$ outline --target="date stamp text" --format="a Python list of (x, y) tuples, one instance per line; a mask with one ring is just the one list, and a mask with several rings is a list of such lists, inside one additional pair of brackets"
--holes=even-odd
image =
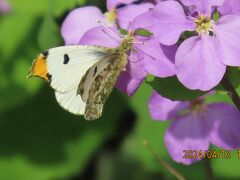
[[(233, 155), (233, 154), (233, 152), (231, 150), (227, 150), (221, 149), (223, 150), (183, 150), (183, 159), (221, 159), (231, 159)], [(237, 153), (237, 158), (240, 159), (240, 150), (237, 150), (235, 153)]]

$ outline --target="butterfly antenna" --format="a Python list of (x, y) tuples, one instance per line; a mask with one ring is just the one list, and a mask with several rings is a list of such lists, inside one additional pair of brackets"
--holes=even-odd
[(106, 27), (108, 26), (99, 20), (97, 20), (97, 23), (101, 25), (106, 29), (109, 31), (107, 32), (110, 32), (113, 36), (117, 38), (118, 41), (121, 41), (123, 39), (120, 37), (108, 27)]
[(146, 42), (142, 42), (138, 41), (140, 42), (128, 42), (131, 44), (136, 44), (147, 45), (147, 43)]

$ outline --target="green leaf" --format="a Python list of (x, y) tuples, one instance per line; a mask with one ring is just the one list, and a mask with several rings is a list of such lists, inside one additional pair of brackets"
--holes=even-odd
[(45, 17), (41, 26), (38, 37), (38, 43), (41, 49), (41, 50), (45, 50), (53, 47), (58, 46), (63, 44), (63, 42), (61, 39), (60, 29), (57, 25), (54, 19), (49, 12)]
[(134, 31), (134, 35), (142, 36), (149, 37), (153, 35), (153, 33), (145, 29), (141, 28), (138, 29)]
[[(5, 111), (11, 108), (11, 109), (27, 100), (30, 96), (36, 94), (39, 90), (43, 82), (37, 81), (31, 81), (26, 78), (28, 71), (31, 65), (34, 58), (39, 51), (39, 48), (37, 47), (35, 38), (31, 37), (37, 37), (37, 30), (36, 32), (38, 21), (35, 21), (32, 25), (28, 27), (26, 35), (23, 31), (24, 39), (22, 36), (20, 41), (15, 42), (17, 46), (15, 50), (13, 47), (13, 51), (11, 54), (4, 58), (4, 61), (0, 61), (0, 75), (1, 79), (0, 84), (0, 95), (1, 93), (0, 110), (1, 112)], [(12, 36), (16, 36), (14, 32)], [(6, 53), (8, 50), (3, 51)], [(13, 41), (14, 47), (15, 45)]]
[(29, 180), (34, 179), (38, 180), (45, 179), (69, 179), (69, 176), (80, 173), (86, 169), (88, 163), (94, 154), (101, 150), (101, 148), (107, 139), (117, 132), (117, 127), (123, 113), (128, 107), (127, 102), (119, 92), (114, 92), (111, 96), (104, 109), (102, 118), (91, 122), (84, 120), (81, 116), (76, 116), (62, 109), (57, 103), (52, 89), (46, 86), (39, 94), (25, 103), (23, 103), (16, 108), (1, 114), (0, 129), (0, 167), (1, 171), (0, 175), (0, 179), (4, 179), (19, 180), (19, 178)]
[[(9, 13), (18, 14), (25, 14), (26, 17), (33, 16), (38, 16), (44, 14), (48, 9), (50, 1), (48, 0), (35, 1), (29, 0), (23, 0), (19, 1), (13, 0), (8, 0), (10, 4), (12, 7), (12, 11)], [(22, 20), (24, 20), (23, 18)]]
[(215, 12), (214, 12), (213, 16), (213, 20), (216, 21), (218, 21), (220, 17), (220, 13), (217, 11)]
[(120, 28), (119, 31), (121, 35), (127, 35), (128, 33), (128, 31), (124, 29)]
[(28, 38), (32, 28), (33, 28), (36, 22), (38, 22), (36, 17), (30, 15), (26, 16), (25, 14), (8, 14), (10, 15), (4, 17), (0, 22), (0, 35), (1, 33), (0, 43), (1, 61), (7, 61), (10, 57), (14, 55), (23, 42)]
[(154, 80), (152, 82), (148, 82), (151, 87), (155, 90), (162, 96), (172, 100), (184, 101), (196, 99), (198, 97), (203, 95), (207, 93), (208, 92), (204, 92), (197, 90), (191, 90), (183, 86), (178, 80), (176, 76), (172, 77), (164, 78), (154, 78)]
[(77, 7), (84, 4), (87, 1), (85, 0), (66, 0), (68, 1), (64, 0), (53, 0), (51, 3), (51, 9), (54, 16), (61, 16), (63, 12), (72, 10)]
[(126, 154), (119, 152), (115, 153), (117, 152), (112, 153), (107, 151), (108, 152), (103, 152), (99, 159), (98, 157), (97, 167), (98, 171), (97, 176), (98, 174), (97, 180), (121, 180), (125, 179), (134, 180), (151, 180), (162, 179), (163, 176), (161, 172), (152, 172), (152, 171), (145, 168), (144, 169), (144, 165), (141, 162), (130, 155), (126, 155)]
[[(238, 151), (231, 151), (231, 157), (230, 159), (218, 158), (213, 158), (211, 161), (212, 167), (214, 171), (214, 175), (216, 178), (217, 179), (239, 179), (240, 175), (239, 166), (240, 168), (240, 160), (239, 156)], [(222, 152), (223, 149), (219, 148), (213, 146), (211, 149), (217, 151), (218, 153), (218, 151)], [(225, 151), (226, 153), (226, 150)]]
[[(229, 79), (232, 83), (235, 88), (238, 88), (240, 84), (240, 71), (238, 67), (228, 67), (227, 71), (227, 75)], [(224, 87), (220, 84), (214, 88), (215, 90), (225, 92), (226, 94), (226, 91)]]
[(1, 16), (0, 27), (0, 33), (2, 38), (0, 38), (0, 43), (1, 59), (5, 60), (10, 59), (11, 59), (18, 49), (24, 42), (24, 41), (28, 40), (29, 37), (33, 40), (37, 38), (37, 36), (32, 36), (30, 37), (30, 32), (33, 28), (38, 27), (35, 29), (37, 34), (40, 27), (41, 23), (40, 21), (42, 16), (44, 16), (49, 10), (49, 6), (52, 1), (46, 0), (37, 1), (27, 0), (15, 1), (17, 0), (8, 0), (11, 6), (11, 12), (4, 16)]

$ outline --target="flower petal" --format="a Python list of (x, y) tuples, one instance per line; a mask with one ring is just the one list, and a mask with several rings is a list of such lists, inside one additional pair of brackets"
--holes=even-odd
[(131, 23), (131, 27), (132, 29), (143, 28), (147, 29), (153, 33), (155, 38), (161, 43), (165, 45), (171, 45), (175, 44), (178, 40), (182, 32), (187, 31), (187, 30), (192, 31), (196, 28), (194, 23), (193, 20), (191, 20), (186, 16), (182, 7), (178, 2), (174, 1), (165, 1), (158, 3), (158, 4), (155, 9), (146, 13), (144, 13), (135, 18), (135, 20)]
[(184, 41), (180, 46), (177, 51), (176, 56), (176, 73), (179, 80), (187, 87), (192, 90), (199, 89), (205, 91), (209, 90), (215, 86), (219, 84), (225, 72), (226, 66), (219, 61), (220, 58), (218, 53), (216, 51), (214, 38), (207, 35), (203, 35), (199, 37), (192, 37)]
[(240, 16), (228, 15), (226, 15), (221, 18), (218, 22), (214, 30), (216, 37), (218, 49), (219, 57), (221, 57), (221, 61), (225, 64), (231, 66), (240, 66), (240, 45), (239, 41), (240, 37)]
[(64, 39), (66, 45), (73, 44), (78, 44), (81, 38), (86, 31), (94, 27), (99, 26), (99, 25), (96, 20), (100, 20), (103, 21), (104, 17), (102, 13), (98, 8), (91, 6), (87, 7), (84, 7), (78, 8), (70, 12), (64, 21), (61, 28), (61, 33)]
[(156, 4), (163, 1), (165, 0), (155, 0), (155, 2)]
[(154, 11), (152, 10), (149, 11), (144, 13), (136, 17), (135, 18), (130, 24), (130, 25), (128, 29), (133, 30), (135, 30), (139, 28), (143, 28), (149, 30), (149, 31), (153, 31), (154, 29), (154, 25), (155, 25), (153, 17), (154, 17)]
[(136, 62), (128, 61), (128, 66), (127, 64), (126, 70), (131, 76), (131, 77), (139, 79), (141, 79), (146, 77), (147, 73), (142, 67), (141, 61)]
[(230, 14), (240, 15), (240, 11), (239, 0), (225, 0), (222, 6), (219, 7), (218, 10), (221, 14), (222, 15), (232, 15)]
[[(100, 26), (98, 27), (96, 27), (89, 30), (84, 34), (79, 43), (79, 44), (86, 45), (90, 45), (101, 46), (109, 48), (114, 48), (120, 45), (120, 41), (115, 38), (110, 31), (105, 28)], [(108, 27), (110, 28), (109, 29), (117, 35), (117, 31), (113, 28)]]
[(149, 11), (150, 8), (153, 8), (153, 4), (149, 3), (143, 3), (138, 5), (132, 4), (125, 7), (121, 8), (117, 10), (117, 15), (118, 23), (121, 28), (128, 29), (130, 22), (134, 20), (134, 18), (143, 13)]
[(0, 0), (0, 12), (2, 13), (6, 13), (10, 11), (11, 9), (10, 4), (9, 6), (9, 2), (8, 4), (5, 0)]
[(166, 1), (159, 3), (157, 6), (154, 14), (156, 19), (154, 19), (155, 21), (155, 25), (154, 30), (153, 32), (155, 36), (159, 41), (161, 43), (165, 45), (170, 45), (175, 44), (178, 40), (182, 32), (187, 31), (187, 30), (192, 31), (196, 29), (195, 25), (192, 20), (191, 20), (186, 16), (182, 7), (178, 2), (174, 1)]
[(224, 0), (182, 0), (183, 4), (187, 6), (193, 6), (197, 7), (197, 8), (202, 15), (202, 13), (204, 14), (211, 15), (211, 11), (213, 6), (221, 6), (223, 4)]
[(107, 0), (107, 7), (108, 11), (113, 10), (111, 9), (115, 8), (120, 5), (125, 4), (123, 5), (127, 4), (126, 5), (131, 3), (137, 0)]
[[(177, 47), (176, 45), (170, 46), (165, 46), (158, 43), (154, 43), (154, 41), (148, 41), (146, 45), (145, 44), (145, 49), (140, 49), (144, 52), (145, 50), (145, 56), (143, 62), (144, 69), (149, 73), (155, 76), (162, 77), (167, 77), (172, 76), (176, 74), (175, 64), (174, 64), (176, 49), (177, 51)], [(143, 48), (138, 46), (139, 48)]]
[(128, 64), (126, 68), (126, 71), (122, 72), (118, 78), (116, 85), (117, 88), (121, 91), (126, 93), (130, 96), (134, 94), (145, 78), (147, 74), (145, 70), (142, 67), (142, 62), (141, 60), (137, 61), (133, 60), (132, 59), (137, 57), (138, 53), (131, 53), (129, 57)]
[(154, 91), (151, 96), (149, 102), (149, 109), (152, 119), (157, 120), (164, 121), (178, 117), (178, 112), (187, 108), (189, 104), (188, 102), (172, 101), (159, 95), (156, 91)]
[(118, 78), (116, 85), (116, 88), (121, 91), (126, 93), (130, 96), (134, 94), (137, 90), (141, 84), (143, 82), (144, 78), (140, 79), (134, 78), (126, 71), (122, 72)]
[(217, 103), (209, 105), (208, 121), (211, 121), (213, 124), (213, 129), (211, 135), (211, 143), (219, 147), (226, 149), (235, 149), (240, 148), (240, 112), (232, 105), (224, 103)]
[(209, 136), (210, 132), (207, 125), (205, 119), (204, 121), (203, 116), (200, 116), (196, 113), (192, 113), (187, 115), (180, 117), (173, 122), (168, 129), (165, 135), (165, 144), (171, 157), (177, 162), (185, 164), (191, 164), (196, 161), (201, 160), (193, 157), (188, 157), (184, 158), (184, 151), (191, 150), (193, 151), (196, 150), (199, 152), (200, 150), (204, 151), (209, 149)]

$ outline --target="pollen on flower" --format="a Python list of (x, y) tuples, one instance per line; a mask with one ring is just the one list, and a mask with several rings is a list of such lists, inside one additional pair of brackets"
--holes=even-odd
[(209, 16), (200, 15), (199, 18), (197, 18), (194, 22), (196, 25), (197, 26), (196, 31), (199, 35), (202, 34), (208, 34), (208, 35), (213, 31), (213, 27), (211, 19)]
[(105, 16), (107, 20), (110, 24), (114, 24), (116, 21), (117, 14), (116, 13), (116, 9), (114, 8), (109, 11), (105, 13)]

